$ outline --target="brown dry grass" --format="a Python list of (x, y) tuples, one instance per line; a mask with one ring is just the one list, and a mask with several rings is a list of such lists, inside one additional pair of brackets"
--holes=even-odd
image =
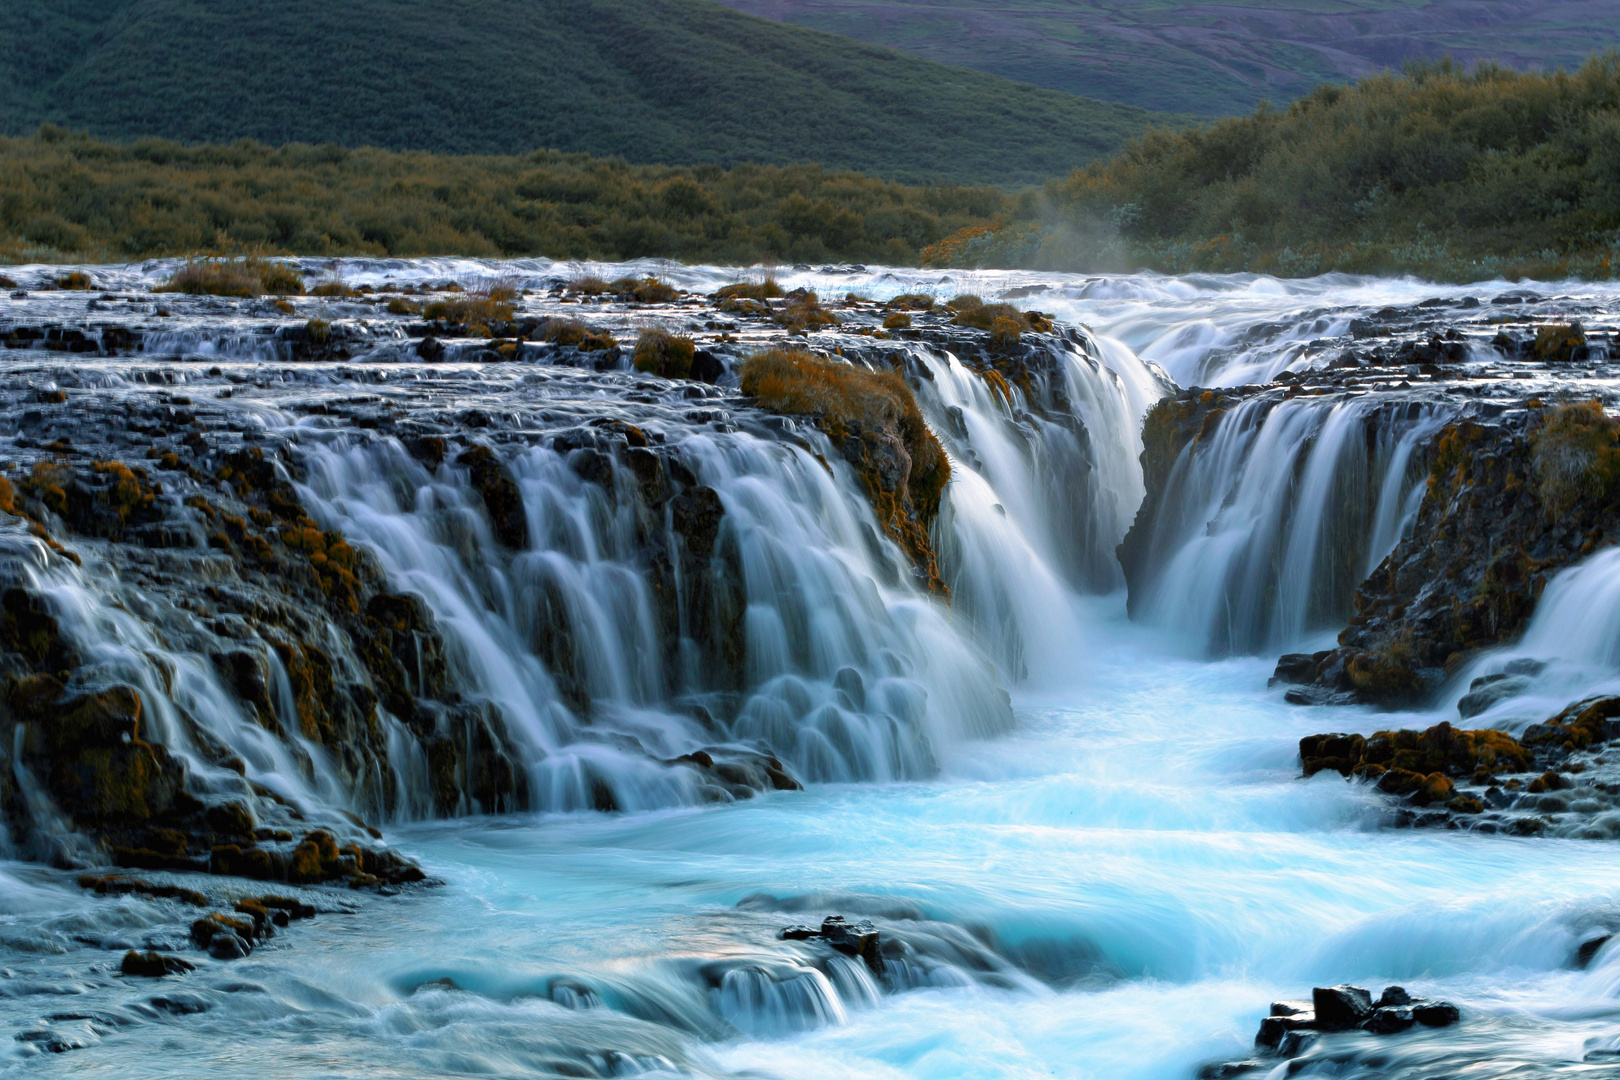
[(739, 299), (749, 299), (760, 301), (783, 297), (784, 291), (772, 275), (768, 274), (761, 283), (741, 282), (723, 286), (712, 295), (716, 300)]
[(564, 346), (573, 346), (587, 352), (602, 351), (613, 348), (619, 343), (609, 332), (589, 325), (578, 319), (551, 318), (540, 329), (540, 340)]
[(893, 371), (875, 372), (848, 364), (825, 360), (805, 351), (775, 349), (751, 357), (743, 364), (740, 375), (740, 389), (767, 409), (784, 414), (817, 416), (830, 428), (892, 428), (898, 432), (912, 461), (907, 481), (912, 502), (925, 522), (934, 519), (950, 473), (950, 464), (936, 437), (926, 425), (912, 391), (901, 376)]
[(637, 370), (671, 379), (689, 377), (695, 353), (695, 342), (689, 337), (676, 335), (662, 328), (650, 328), (642, 331), (637, 340), (633, 355), (633, 364)]
[(163, 284), (155, 288), (153, 292), (236, 297), (254, 297), (266, 294), (282, 296), (303, 294), (304, 281), (296, 271), (282, 263), (250, 256), (238, 259), (207, 258), (189, 261), (176, 270)]

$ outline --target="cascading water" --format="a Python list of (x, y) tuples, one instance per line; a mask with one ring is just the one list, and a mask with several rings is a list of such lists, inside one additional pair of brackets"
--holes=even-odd
[(1293, 398), (1269, 395), (1248, 400), (1217, 417), (1211, 433), (1187, 444), (1173, 466), (1144, 547), (1138, 591), (1132, 593), (1132, 613), (1211, 654), (1279, 652), (1302, 645), (1310, 635), (1340, 626), (1350, 611), (1350, 594), (1395, 544), (1425, 490), (1413, 467), (1413, 452), (1443, 426), (1452, 410), (1440, 406), (1382, 403), (1368, 397)]
[(1608, 547), (1553, 575), (1544, 589), (1522, 638), (1516, 643), (1481, 656), (1457, 675), (1447, 700), (1472, 725), (1497, 727), (1517, 733), (1558, 713), (1567, 704), (1584, 698), (1620, 692), (1620, 547)]
[[(1603, 1075), (1620, 1045), (1614, 858), (1607, 844), (1382, 829), (1384, 797), (1333, 772), (1299, 780), (1300, 736), (1456, 719), (1453, 702), (1415, 719), (1284, 704), (1258, 651), (1292, 647), (1344, 618), (1349, 592), (1401, 535), (1424, 491), (1424, 448), (1441, 425), (1479, 405), (1473, 392), (1245, 391), (1169, 469), (1130, 620), (1112, 555), (1143, 498), (1141, 415), (1179, 380), (1229, 386), (1317, 362), (1317, 339), (1365, 323), (1457, 318), (1465, 297), (1535, 291), (1541, 305), (1620, 310), (1613, 287), (1443, 286), (1357, 279), (1115, 278), (825, 268), (781, 272), (782, 285), (839, 294), (1023, 290), (1026, 302), (1092, 324), (1042, 339), (1043, 359), (1018, 378), (940, 337), (838, 338), (851, 360), (899, 363), (954, 468), (933, 537), (952, 603), (928, 595), (844, 457), (805, 421), (762, 414), (728, 390), (544, 363), (533, 341), (497, 361), (483, 340), (448, 341), (434, 364), (361, 301), (297, 299), (299, 313), (181, 298), (146, 352), (113, 359), (13, 350), (0, 412), (8, 461), (90, 456), (145, 464), (171, 514), (161, 526), (130, 517), (121, 539), (64, 535), (82, 566), (3, 513), (4, 624), (60, 631), (5, 647), (76, 649), (68, 694), (138, 691), (142, 733), (182, 760), (201, 795), (252, 804), (259, 828), (370, 840), (348, 812), (388, 823), (386, 837), (443, 884), (396, 894), (276, 883), (321, 910), (233, 961), (191, 947), (192, 908), (182, 897), (90, 896), (66, 873), (38, 863), (0, 863), (0, 1074), (530, 1076), (1015, 1077), (1189, 1080), (1205, 1062), (1246, 1059), (1265, 1004), (1345, 980), (1451, 998), (1464, 1008), (1460, 1026), (1384, 1037), (1331, 1033), (1285, 1071), (1346, 1078)], [(1564, 652), (1599, 677), (1620, 667), (1593, 622), (1615, 567), (1602, 551), (1554, 581), (1515, 660)], [(7, 857), (96, 860), (52, 810), (44, 759), (15, 742), (5, 747), (5, 805), (33, 801), (34, 833), (5, 836)], [(354, 260), (338, 268), (352, 284), (425, 284), (501, 273), (534, 290), (579, 271), (542, 261)], [(352, 334), (348, 359), (287, 361), (282, 346), (315, 315)], [(832, 914), (873, 921), (879, 952), (856, 957), (806, 934)], [(50, 293), (0, 306), (3, 320), (85, 321), (84, 297)], [(152, 980), (117, 972), (129, 947), (190, 956), (197, 970)], [(707, 291), (748, 271), (647, 264), (590, 271), (645, 273)], [(230, 903), (268, 888), (241, 878), (141, 870), (154, 883), (199, 883)], [(618, 334), (655, 321), (701, 334), (706, 308), (625, 314)], [(252, 537), (276, 528), (301, 537), (278, 567), (254, 561)], [(102, 289), (132, 291), (166, 268), (91, 268)], [(352, 543), (358, 612), (328, 571)], [(768, 757), (809, 788), (770, 790)], [(1423, 382), (1404, 366), (1365, 379)], [(1496, 331), (1468, 324), (1469, 349)]]

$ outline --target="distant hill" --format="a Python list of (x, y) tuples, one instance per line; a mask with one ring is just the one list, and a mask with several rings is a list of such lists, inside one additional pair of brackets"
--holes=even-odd
[(1020, 265), (1079, 270), (1151, 268), (1170, 273), (1252, 271), (1300, 277), (1330, 272), (1415, 274), (1441, 280), (1615, 278), (1620, 272), (1620, 60), (1613, 52), (1567, 73), (1519, 72), (1442, 62), (1319, 89), (1285, 108), (1267, 108), (1198, 129), (1152, 132), (1117, 155), (1043, 187), (1040, 198), (1025, 198), (993, 225), (974, 224), (918, 254), (930, 265)]
[(1062, 91), (1159, 110), (1215, 116), (1247, 112), (1265, 98), (1279, 104), (1297, 98), (1323, 82), (1344, 82), (1415, 60), (1493, 61), (1515, 69), (1576, 67), (1594, 51), (1620, 46), (1620, 0), (1266, 0), (1262, 3), (1094, 0), (721, 0), (737, 10), (901, 49), (942, 63), (957, 64)]
[(905, 181), (1020, 184), (1057, 176), (1116, 149), (1162, 116), (1048, 90), (738, 13), (710, 0), (136, 0), (8, 0), (0, 5), (0, 133), (24, 134), (46, 120), (111, 139), (156, 136), (190, 142), (332, 143), (460, 154), (522, 154), (541, 148), (620, 156), (637, 163), (710, 164), (813, 162)]

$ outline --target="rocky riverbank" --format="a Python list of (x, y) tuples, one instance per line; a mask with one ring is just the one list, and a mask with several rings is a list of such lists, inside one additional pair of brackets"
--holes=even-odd
[[(932, 375), (915, 350), (947, 350), (999, 398), (1082, 436), (1053, 345), (1075, 346), (1038, 316), (916, 297), (881, 305), (855, 297), (824, 305), (813, 293), (685, 295), (649, 280), (630, 290), (600, 291), (561, 283), (528, 293), (470, 292), (453, 282), (394, 290), (331, 288), (322, 298), (264, 299), (25, 287), (12, 294), (0, 330), (13, 378), (0, 406), (8, 430), (0, 493), (6, 581), (0, 612), (0, 729), (9, 760), (0, 787), (7, 827), (20, 853), (65, 866), (195, 871), (281, 882), (390, 886), (422, 877), (366, 820), (535, 808), (530, 750), (499, 702), (477, 691), (428, 603), (390, 578), (374, 549), (335, 528), (330, 507), (312, 501), (310, 445), (376, 445), (401, 455), (399, 482), (448, 484), (449, 526), (514, 568), (547, 527), (547, 510), (525, 502), (522, 454), (540, 446), (566, 464), (566, 484), (602, 508), (602, 529), (624, 528), (652, 597), (660, 699), (671, 700), (713, 740), (672, 753), (621, 732), (614, 743), (686, 778), (703, 799), (731, 799), (798, 786), (791, 731), (736, 737), (750, 682), (743, 559), (688, 433), (745, 431), (770, 444), (807, 449), (829, 472), (828, 444), (861, 481), (884, 535), (868, 538), (880, 564), (897, 551), (919, 583), (946, 598), (930, 533), (949, 468), (911, 393)], [(597, 707), (587, 615), (553, 589), (533, 619), (533, 649), (560, 707), (587, 719)], [(838, 412), (738, 392), (739, 371), (750, 356), (770, 349), (826, 371), (879, 379), (898, 407), (866, 408), (860, 385)], [(684, 343), (691, 360), (671, 377), (639, 371), (649, 330)], [(267, 768), (291, 770), (306, 790), (328, 788), (361, 813), (341, 812), (253, 779)], [(836, 691), (849, 709), (890, 692), (845, 668)], [(609, 777), (586, 769), (581, 777), (586, 805), (611, 811), (621, 804)], [(917, 472), (918, 454), (934, 454), (936, 476)]]

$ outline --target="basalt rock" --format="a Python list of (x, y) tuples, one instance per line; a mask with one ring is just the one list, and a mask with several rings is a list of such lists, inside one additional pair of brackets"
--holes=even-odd
[(475, 444), (457, 457), (456, 463), (469, 470), (472, 485), (481, 495), (498, 540), (509, 549), (521, 551), (528, 547), (528, 523), (520, 491), (514, 479), (488, 446)]
[(120, 966), (121, 973), (126, 976), (153, 978), (161, 978), (167, 975), (178, 975), (194, 970), (195, 966), (182, 958), (153, 952), (139, 952), (132, 950), (125, 953)]
[(1347, 985), (1313, 989), (1311, 1002), (1278, 1001), (1271, 1005), (1270, 1014), (1262, 1020), (1254, 1045), (1271, 1058), (1207, 1065), (1198, 1073), (1202, 1077), (1235, 1076), (1273, 1066), (1278, 1058), (1295, 1058), (1312, 1048), (1322, 1033), (1361, 1030), (1376, 1035), (1393, 1035), (1415, 1026), (1442, 1027), (1457, 1023), (1461, 1012), (1450, 1003), (1411, 997), (1401, 986), (1387, 987), (1375, 1003), (1368, 989)]
[(1421, 453), (1428, 464), (1427, 490), (1411, 530), (1354, 594), (1355, 614), (1339, 636), (1339, 647), (1317, 658), (1311, 680), (1321, 695), (1300, 694), (1299, 701), (1356, 701), (1392, 707), (1415, 705), (1427, 699), (1447, 675), (1479, 650), (1514, 640), (1524, 629), (1544, 586), (1557, 571), (1615, 539), (1620, 526), (1620, 500), (1613, 499), (1615, 424), (1588, 406), (1539, 407), (1540, 402), (1489, 421), (1465, 420), (1444, 428)]
[(879, 932), (869, 919), (851, 923), (843, 915), (826, 916), (819, 929), (797, 925), (784, 928), (778, 935), (782, 940), (821, 940), (839, 951), (860, 959), (876, 974), (881, 975), (884, 969)]
[(1620, 803), (1620, 762), (1610, 761), (1608, 749), (1620, 736), (1620, 698), (1600, 697), (1575, 703), (1546, 722), (1531, 725), (1518, 740), (1498, 730), (1459, 730), (1445, 722), (1420, 732), (1411, 730), (1379, 731), (1370, 736), (1342, 733), (1307, 736), (1299, 741), (1304, 776), (1328, 771), (1373, 784), (1396, 807), (1388, 823), (1403, 827), (1432, 827), (1518, 835), (1552, 835), (1611, 840), (1618, 835), (1611, 822)]

